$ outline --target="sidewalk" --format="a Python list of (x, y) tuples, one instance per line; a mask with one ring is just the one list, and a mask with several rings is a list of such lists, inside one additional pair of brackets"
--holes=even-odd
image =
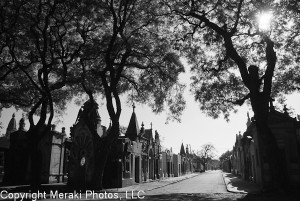
[[(178, 177), (174, 177), (162, 179), (161, 180), (151, 181), (120, 188), (102, 189), (104, 190), (95, 191), (95, 196), (99, 195), (100, 196), (106, 196), (98, 199), (105, 200), (113, 200), (108, 196), (117, 196), (123, 197), (130, 198), (131, 194), (129, 193), (136, 193), (142, 192), (141, 197), (146, 192), (185, 180), (199, 175), (199, 173), (193, 173)], [(55, 201), (55, 200), (68, 201), (76, 200), (80, 199), (87, 200), (95, 200), (91, 195), (86, 194), (86, 191), (80, 192), (82, 191), (69, 191), (70, 189), (66, 191), (66, 184), (51, 184), (49, 185), (43, 185), (44, 189), (39, 192), (42, 194), (40, 199)], [(27, 192), (25, 189), (28, 189), (28, 186), (5, 186), (0, 188), (1, 192), (2, 191), (0, 200), (4, 199), (8, 201), (12, 201), (15, 200), (14, 197), (11, 197), (13, 193), (20, 193), (20, 197), (22, 193)], [(54, 192), (51, 194), (50, 190)], [(56, 194), (56, 190), (59, 192)], [(131, 199), (137, 199), (136, 197)], [(107, 195), (109, 199), (106, 198)], [(93, 195), (94, 197), (94, 190)], [(137, 195), (132, 195), (135, 196)]]
[(190, 174), (185, 175), (178, 177), (171, 177), (159, 180), (141, 183), (139, 184), (134, 184), (134, 185), (121, 188), (105, 189), (105, 191), (110, 192), (118, 192), (137, 191), (150, 191), (159, 188), (175, 183), (194, 177), (199, 175), (199, 173), (192, 173)]
[[(160, 180), (146, 181), (148, 182), (139, 183), (129, 186), (121, 188), (113, 188), (100, 190), (100, 191), (115, 192), (121, 192), (119, 193), (130, 191), (149, 191), (169, 185), (184, 180), (194, 177), (199, 175), (199, 173), (192, 173), (190, 174), (185, 175), (178, 177), (168, 177)], [(73, 190), (68, 188), (65, 183), (55, 183), (53, 184), (43, 184), (41, 190), (47, 192), (51, 190), (57, 190), (63, 192), (72, 192)], [(12, 192), (24, 192), (29, 189), (29, 185), (20, 185), (18, 186), (0, 186), (0, 191), (7, 190), (5, 191)]]
[(246, 194), (257, 194), (261, 192), (261, 190), (259, 186), (257, 184), (245, 181), (238, 177), (233, 174), (224, 172), (222, 174), (228, 192)]

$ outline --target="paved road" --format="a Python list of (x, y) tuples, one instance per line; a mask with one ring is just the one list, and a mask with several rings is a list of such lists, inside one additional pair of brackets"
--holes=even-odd
[[(227, 192), (223, 179), (221, 171), (207, 171), (209, 172), (202, 173), (197, 176), (162, 187), (151, 190), (146, 191), (142, 191), (142, 187), (138, 188), (133, 187), (129, 188), (124, 192), (106, 192), (105, 196), (102, 192), (102, 197), (90, 197), (92, 196), (85, 197), (85, 195), (81, 198), (75, 200), (134, 200), (141, 198), (138, 200), (149, 201), (182, 201), (180, 200), (189, 201), (267, 201), (283, 201), (287, 200), (298, 201), (298, 196), (290, 196), (288, 197), (280, 195), (279, 196), (274, 194), (258, 195), (231, 193)], [(69, 200), (75, 201), (72, 199), (60, 199), (51, 199), (47, 199), (47, 201), (61, 200)]]
[[(170, 179), (178, 183), (172, 183), (167, 180), (162, 180), (158, 182), (152, 182), (124, 188), (122, 191), (95, 191), (95, 195), (91, 196), (91, 193), (61, 193), (55, 196), (47, 195), (45, 201), (64, 201), (68, 200), (72, 201), (81, 200), (131, 200), (140, 198), (140, 200), (147, 201), (179, 201), (183, 200), (188, 201), (257, 201), (281, 201), (285, 200), (294, 201), (299, 201), (300, 194), (279, 194), (275, 192), (264, 194), (245, 194), (231, 193), (227, 192), (221, 171), (209, 171), (195, 176), (195, 174), (191, 175), (184, 180), (180, 181), (173, 178)], [(7, 201), (14, 200), (5, 194)], [(36, 199), (32, 197), (31, 199), (25, 199), (35, 201)], [(25, 200), (19, 199), (17, 200), (25, 201)]]
[[(202, 173), (195, 177), (181, 181), (177, 183), (171, 184), (164, 187), (159, 188), (151, 190), (139, 195), (144, 196), (142, 200), (146, 201), (158, 200), (160, 201), (165, 200), (179, 201), (180, 200), (190, 201), (198, 200), (202, 201), (206, 200), (223, 201), (231, 201), (243, 198), (245, 195), (238, 194), (232, 193), (227, 192), (227, 191), (222, 175), (222, 171), (207, 171), (209, 172)], [(124, 198), (124, 195), (120, 195), (120, 197)]]
[(222, 176), (221, 171), (209, 171), (194, 177), (171, 185), (170, 185), (157, 189), (151, 190), (153, 191), (149, 191), (146, 193), (150, 195), (164, 194), (183, 193), (187, 194), (196, 193), (205, 193), (209, 194), (214, 193), (227, 193), (227, 190)]

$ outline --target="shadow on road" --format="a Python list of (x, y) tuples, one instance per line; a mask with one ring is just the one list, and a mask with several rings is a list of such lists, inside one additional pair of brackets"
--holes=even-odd
[(236, 200), (245, 196), (246, 195), (236, 194), (212, 194), (187, 194), (183, 193), (185, 194), (167, 194), (155, 195), (147, 196), (142, 200), (161, 201), (167, 200), (174, 201), (183, 201), (181, 200), (188, 201), (231, 201)]
[(256, 194), (249, 194), (245, 195), (245, 194), (224, 193), (222, 193), (218, 194), (169, 194), (153, 195), (145, 196), (144, 201), (170, 201), (183, 201), (181, 200), (188, 201), (297, 201), (299, 200), (297, 195), (272, 195), (260, 194), (262, 195)]
[(273, 194), (248, 194), (244, 197), (236, 200), (241, 201), (299, 201), (299, 195), (295, 194), (291, 194), (287, 195), (288, 194), (283, 195)]
[(253, 182), (249, 182), (244, 180), (239, 177), (234, 175), (231, 173), (223, 173), (225, 184), (226, 182), (227, 188), (230, 192), (245, 193), (249, 193), (256, 194), (261, 192), (261, 188), (257, 184)]

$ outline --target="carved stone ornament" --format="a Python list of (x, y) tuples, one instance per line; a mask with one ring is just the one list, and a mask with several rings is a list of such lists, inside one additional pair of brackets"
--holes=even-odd
[(81, 166), (84, 166), (85, 165), (85, 161), (86, 161), (85, 157), (82, 157), (80, 163)]

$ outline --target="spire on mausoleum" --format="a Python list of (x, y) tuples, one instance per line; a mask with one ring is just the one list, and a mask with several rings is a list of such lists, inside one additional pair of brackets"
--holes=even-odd
[(25, 121), (24, 116), (20, 119), (19, 124), (19, 130), (21, 131), (25, 131)]
[(9, 123), (6, 131), (6, 135), (4, 136), (9, 137), (9, 135), (13, 132), (17, 130), (16, 126), (15, 113), (13, 113), (12, 117)]
[(181, 144), (180, 155), (185, 155), (185, 152), (183, 143)]
[(145, 132), (144, 137), (148, 139), (149, 140), (153, 139), (152, 126), (152, 121), (150, 124), (150, 127), (151, 125), (150, 129), (145, 129)]
[(186, 154), (189, 155), (189, 151), (188, 144), (186, 146)]
[(155, 140), (159, 140), (159, 135), (156, 129), (155, 131)]
[(140, 131), (137, 119), (135, 112), (135, 105), (133, 102), (132, 108), (133, 106), (133, 111), (131, 117), (127, 130), (125, 134), (125, 136), (129, 138), (130, 140), (135, 141), (137, 137), (140, 132)]

